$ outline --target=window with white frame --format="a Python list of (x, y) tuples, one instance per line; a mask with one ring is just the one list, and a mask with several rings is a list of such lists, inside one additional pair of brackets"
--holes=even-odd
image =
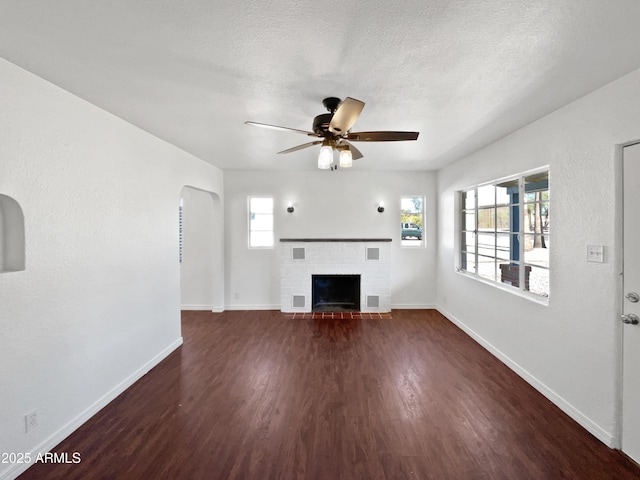
[(274, 244), (274, 234), (273, 227), (274, 223), (273, 212), (273, 206), (274, 202), (272, 197), (249, 197), (248, 205), (249, 215), (249, 248), (272, 248)]
[(547, 169), (473, 187), (460, 191), (460, 239), (459, 270), (481, 279), (510, 287), (542, 297), (549, 297), (550, 198), (549, 173)]
[(401, 206), (401, 245), (404, 247), (417, 247), (425, 245), (424, 210), (425, 201), (423, 196), (402, 196), (400, 200)]

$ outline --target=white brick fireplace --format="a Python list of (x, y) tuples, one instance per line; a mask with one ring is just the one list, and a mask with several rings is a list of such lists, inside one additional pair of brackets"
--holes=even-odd
[(360, 275), (360, 312), (390, 312), (391, 308), (390, 267), (390, 239), (280, 239), (281, 294), (281, 312), (312, 312), (312, 275)]

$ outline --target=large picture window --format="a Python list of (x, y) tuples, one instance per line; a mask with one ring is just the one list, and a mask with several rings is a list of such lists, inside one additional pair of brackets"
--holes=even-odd
[(504, 285), (542, 297), (549, 297), (550, 199), (549, 172), (545, 170), (473, 187), (460, 192), (460, 243), (459, 270), (484, 280)]
[(273, 217), (273, 197), (249, 197), (249, 248), (270, 248), (274, 246)]

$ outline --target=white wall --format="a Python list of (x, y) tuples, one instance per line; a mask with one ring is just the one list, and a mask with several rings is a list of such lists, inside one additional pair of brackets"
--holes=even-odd
[[(491, 349), (600, 439), (612, 446), (616, 444), (620, 340), (619, 307), (620, 303), (619, 190), (621, 186), (617, 168), (617, 145), (640, 138), (640, 69), (522, 129), (494, 144), (438, 172), (438, 304), (443, 312)], [(463, 187), (517, 173), (549, 164), (551, 190), (550, 299), (549, 306), (540, 305), (454, 272), (454, 192)], [(605, 245), (605, 264), (586, 263), (587, 244)]]
[[(355, 165), (351, 170), (298, 172), (226, 171), (224, 181), (225, 198), (226, 306), (230, 309), (280, 309), (280, 287), (278, 238), (326, 238), (337, 237), (356, 238), (369, 237), (393, 239), (391, 246), (391, 296), (392, 308), (425, 308), (435, 304), (436, 220), (436, 197), (435, 174), (430, 172), (381, 172), (359, 171)], [(251, 195), (273, 196), (275, 200), (275, 230), (276, 244), (274, 249), (248, 249), (247, 197)], [(401, 195), (426, 195), (426, 248), (400, 248), (400, 199)], [(376, 212), (379, 200), (385, 201), (385, 213)], [(293, 201), (295, 212), (290, 214), (286, 211), (287, 201)]]
[(219, 195), (186, 186), (183, 190), (181, 196), (183, 203), (183, 258), (180, 266), (181, 286), (181, 309), (186, 310), (198, 310), (223, 311), (224, 302), (224, 274), (222, 206)]
[[(26, 245), (26, 270), (0, 274), (0, 452), (36, 452), (49, 449), (181, 343), (178, 244), (178, 200), (182, 187), (187, 184), (222, 195), (222, 173), (217, 169), (5, 61), (0, 59), (0, 193), (18, 201), (24, 213)], [(39, 427), (26, 435), (23, 415), (37, 409)], [(0, 478), (14, 477), (20, 469), (1, 463)]]

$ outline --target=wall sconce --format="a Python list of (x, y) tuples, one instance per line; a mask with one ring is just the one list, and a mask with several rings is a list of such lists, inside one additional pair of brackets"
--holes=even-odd
[(287, 212), (291, 213), (295, 211), (294, 210), (293, 203), (290, 201), (288, 201), (287, 208)]
[(378, 204), (377, 211), (381, 213), (384, 212), (384, 202), (382, 201), (381, 200)]

